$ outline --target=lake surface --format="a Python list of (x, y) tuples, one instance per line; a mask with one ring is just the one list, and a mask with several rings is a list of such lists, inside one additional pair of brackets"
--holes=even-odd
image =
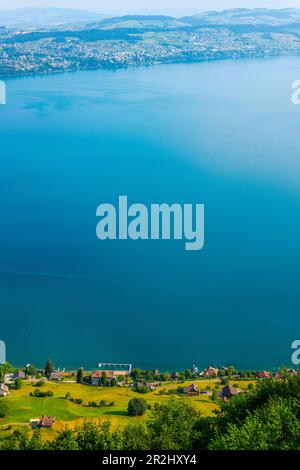
[[(231, 61), (136, 68), (117, 71), (96, 71), (8, 80), (8, 104), (0, 107), (0, 339), (6, 340), (8, 360), (19, 365), (31, 362), (41, 366), (49, 356), (60, 367), (95, 367), (99, 361), (133, 362), (137, 366), (177, 369), (181, 367), (232, 364), (242, 368), (273, 367), (290, 363), (292, 341), (300, 337), (300, 291), (299, 287), (300, 245), (300, 106), (291, 105), (291, 82), (300, 78), (300, 58), (282, 58), (269, 60)], [(205, 248), (198, 252), (186, 252), (182, 241), (99, 241), (96, 237), (96, 207), (103, 202), (117, 203), (118, 195), (128, 195), (129, 203), (205, 203)]]

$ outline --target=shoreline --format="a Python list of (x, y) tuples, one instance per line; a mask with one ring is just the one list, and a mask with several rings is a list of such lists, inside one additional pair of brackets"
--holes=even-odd
[(76, 74), (82, 72), (94, 72), (98, 71), (115, 72), (123, 70), (143, 69), (171, 65), (190, 65), (204, 63), (229, 62), (227, 61), (238, 62), (268, 60), (273, 60), (283, 58), (300, 58), (300, 53), (296, 54), (285, 54), (269, 55), (258, 57), (248, 56), (250, 57), (236, 57), (238, 58), (228, 57), (200, 58), (195, 60), (187, 59), (156, 62), (147, 64), (127, 64), (105, 67), (101, 66), (93, 68), (80, 68), (69, 70), (60, 70), (48, 72), (36, 72), (20, 74), (16, 74), (2, 75), (0, 71), (0, 80), (8, 82), (8, 81), (27, 78), (39, 78), (62, 75)]

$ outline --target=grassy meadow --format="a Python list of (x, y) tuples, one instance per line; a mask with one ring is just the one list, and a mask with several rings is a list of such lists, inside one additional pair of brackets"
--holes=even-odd
[[(42, 430), (45, 438), (53, 436), (57, 430), (67, 425), (71, 427), (81, 423), (86, 419), (96, 420), (103, 419), (109, 419), (113, 426), (123, 427), (128, 423), (146, 420), (152, 411), (148, 410), (145, 416), (132, 418), (127, 415), (127, 408), (129, 400), (136, 397), (145, 399), (153, 409), (155, 403), (163, 403), (170, 398), (170, 394), (160, 392), (163, 390), (167, 391), (182, 386), (191, 385), (191, 381), (183, 383), (165, 383), (154, 391), (142, 395), (130, 388), (120, 387), (96, 387), (67, 382), (47, 382), (40, 390), (45, 391), (52, 390), (54, 397), (39, 398), (28, 395), (36, 389), (31, 381), (24, 381), (21, 390), (11, 390), (9, 396), (5, 399), (9, 407), (9, 415), (5, 418), (0, 420), (0, 439), (20, 426), (29, 426), (30, 419), (38, 418), (44, 415), (56, 417), (56, 424), (50, 430)], [(218, 405), (212, 400), (210, 394), (186, 398), (205, 416), (211, 415)], [(208, 386), (212, 390), (218, 385), (220, 391), (222, 387), (220, 380), (198, 380), (192, 381), (202, 390), (206, 390)], [(99, 402), (104, 399), (108, 402), (114, 402), (114, 406), (97, 408), (85, 406), (88, 402)], [(79, 398), (83, 400), (83, 405), (76, 404), (65, 398), (67, 393), (71, 394), (72, 398)], [(246, 390), (250, 381), (238, 381), (239, 390)], [(171, 395), (181, 399), (179, 395)]]

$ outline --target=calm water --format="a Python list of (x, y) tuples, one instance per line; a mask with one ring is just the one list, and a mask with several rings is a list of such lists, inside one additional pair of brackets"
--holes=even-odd
[[(232, 363), (241, 367), (273, 367), (290, 361), (290, 342), (300, 337), (299, 318), (300, 300), (299, 277), (300, 253), (300, 156), (299, 151), (300, 107), (291, 105), (291, 81), (300, 78), (300, 59), (285, 59), (158, 66), (114, 72), (100, 71), (12, 80), (8, 82), (8, 105), (0, 107), (0, 305), (1, 322), (0, 338), (6, 340), (9, 360), (20, 365), (31, 361), (41, 366), (49, 355), (61, 367), (94, 366), (100, 361), (132, 361), (135, 365), (166, 368)], [(206, 245), (202, 252), (186, 252), (182, 242), (142, 241), (99, 242), (95, 235), (97, 205), (103, 202), (116, 202), (120, 194), (128, 194), (129, 202), (206, 203)]]

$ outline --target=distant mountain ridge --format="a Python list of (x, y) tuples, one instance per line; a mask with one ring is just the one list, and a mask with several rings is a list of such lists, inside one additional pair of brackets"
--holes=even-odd
[(203, 24), (229, 25), (246, 24), (255, 24), (253, 25), (266, 24), (276, 26), (300, 22), (300, 9), (291, 8), (281, 9), (276, 9), (258, 8), (254, 9), (239, 8), (235, 9), (231, 9), (220, 11), (210, 11), (202, 13), (201, 14), (182, 18), (183, 21), (187, 21), (194, 25)]
[(0, 25), (7, 27), (39, 28), (40, 27), (55, 26), (80, 23), (86, 23), (103, 20), (106, 16), (93, 12), (82, 10), (58, 8), (24, 8), (15, 10), (0, 11)]
[(291, 8), (277, 9), (258, 8), (254, 9), (239, 8), (220, 11), (208, 11), (196, 15), (179, 18), (165, 15), (128, 15), (113, 17), (93, 12), (82, 10), (58, 8), (25, 8), (17, 10), (0, 11), (0, 25), (7, 27), (29, 28), (58, 27), (65, 25), (79, 24), (106, 29), (111, 28), (155, 28), (164, 29), (203, 26), (221, 26), (228, 27), (238, 25), (252, 25), (256, 26), (260, 25), (279, 26), (295, 23), (300, 23), (300, 9)]

